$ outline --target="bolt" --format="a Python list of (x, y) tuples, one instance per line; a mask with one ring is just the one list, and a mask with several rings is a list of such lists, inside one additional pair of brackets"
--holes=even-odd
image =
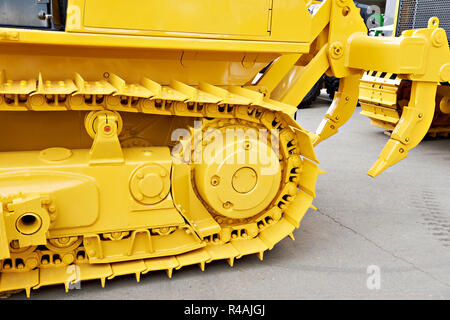
[(162, 233), (167, 233), (169, 230), (170, 229), (166, 227), (162, 227), (161, 230)]
[(330, 48), (331, 57), (334, 59), (338, 59), (342, 57), (343, 53), (343, 51), (342, 44), (338, 42), (334, 42), (330, 47)]
[(231, 209), (233, 205), (231, 202), (228, 201), (224, 203), (223, 206), (224, 209)]
[(216, 186), (219, 185), (220, 181), (220, 177), (216, 175), (214, 175), (211, 179), (211, 184), (212, 186)]
[(114, 239), (118, 239), (121, 235), (121, 232), (114, 232), (111, 234)]

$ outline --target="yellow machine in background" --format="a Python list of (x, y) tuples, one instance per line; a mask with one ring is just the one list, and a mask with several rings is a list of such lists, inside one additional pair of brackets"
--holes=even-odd
[[(393, 131), (400, 120), (405, 107), (408, 105), (411, 92), (411, 82), (398, 79), (395, 74), (388, 74), (380, 72), (369, 72), (362, 77), (360, 85), (360, 102), (362, 109), (361, 114), (371, 119), (371, 124), (389, 131)], [(439, 136), (448, 137), (450, 130), (450, 84), (443, 83), (438, 86), (435, 101), (435, 108), (433, 120), (427, 132), (428, 136), (435, 137)]]
[[(293, 232), (312, 203), (319, 169), (313, 146), (333, 135), (353, 114), (357, 102), (359, 80), (366, 69), (382, 70), (412, 81), (411, 99), (393, 135), (370, 172), (373, 177), (400, 160), (423, 138), (432, 120), (438, 83), (450, 77), (449, 53), (445, 31), (439, 28), (437, 20), (431, 20), (428, 28), (410, 31), (397, 38), (378, 39), (368, 37), (358, 10), (351, 0), (325, 0), (311, 13), (308, 8), (312, 1), (209, 0), (135, 1), (71, 0), (51, 2), (52, 15), (39, 11), (39, 20), (46, 21), (53, 17), (50, 30), (10, 27), (0, 28), (0, 178), (1, 214), (0, 219), (0, 293), (24, 288), (27, 293), (42, 286), (64, 284), (67, 290), (73, 282), (94, 279), (106, 280), (125, 274), (135, 274), (138, 281), (141, 275), (154, 270), (172, 270), (197, 263), (203, 269), (210, 261), (226, 259), (230, 265), (243, 255), (256, 254), (262, 259), (264, 252)], [(301, 128), (292, 116), (303, 97), (325, 72), (343, 79), (333, 103), (315, 134)], [(272, 61), (270, 66), (256, 84), (251, 84), (255, 74)], [(251, 160), (257, 150), (263, 150), (263, 156)], [(226, 140), (228, 132), (243, 133)], [(292, 78), (292, 68), (302, 68)], [(56, 20), (66, 28), (58, 29)]]
[[(369, 71), (363, 75), (361, 80), (359, 97), (362, 108), (361, 114), (370, 118), (372, 125), (391, 131), (395, 129), (407, 107), (410, 99), (412, 84), (408, 79), (401, 78), (396, 74), (377, 71)], [(426, 26), (427, 21), (434, 16), (438, 16), (443, 29), (449, 34), (450, 30), (450, 17), (444, 9), (450, 7), (450, 1), (398, 0), (395, 16), (396, 18), (394, 25), (394, 34), (400, 35), (409, 29)], [(432, 137), (441, 136), (447, 137), (450, 132), (450, 84), (448, 75), (444, 75), (440, 80), (435, 97), (435, 103), (433, 119), (429, 127), (427, 134)], [(447, 43), (443, 37), (437, 39), (431, 44), (435, 47), (447, 47)], [(442, 70), (447, 70), (450, 60), (443, 60), (441, 65)]]

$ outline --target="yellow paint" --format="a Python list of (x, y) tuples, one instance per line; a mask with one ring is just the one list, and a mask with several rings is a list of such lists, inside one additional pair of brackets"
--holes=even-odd
[[(226, 258), (230, 266), (243, 255), (256, 254), (262, 260), (264, 252), (292, 233), (312, 204), (319, 169), (313, 146), (334, 134), (353, 115), (358, 95), (358, 84), (363, 71), (377, 67), (379, 71), (398, 72), (400, 78), (413, 80), (412, 98), (371, 175), (376, 175), (406, 155), (422, 138), (433, 119), (437, 82), (448, 77), (449, 52), (445, 36), (435, 22), (426, 29), (408, 32), (401, 38), (371, 39), (352, 0), (300, 1), (217, 0), (213, 2), (204, 0), (138, 1), (136, 6), (124, 1), (69, 0), (65, 32), (0, 28), (0, 135), (9, 138), (0, 140), (0, 199), (3, 210), (0, 217), (0, 292), (25, 288), (26, 293), (45, 285), (64, 284), (67, 291), (77, 281), (99, 279), (104, 287), (106, 279), (126, 274), (140, 275), (155, 270), (166, 269), (168, 275), (184, 266), (198, 264), (203, 271), (207, 262)], [(292, 117), (298, 104), (314, 83), (324, 72), (342, 78), (339, 91), (316, 134), (301, 128)], [(185, 162), (180, 161), (206, 155), (210, 140), (197, 141), (197, 137), (213, 129), (220, 133), (232, 129), (256, 130), (258, 135), (226, 141), (216, 152), (232, 151), (233, 156), (245, 155), (242, 162)], [(252, 148), (270, 150), (266, 156), (278, 165), (270, 167), (260, 159), (249, 161)], [(271, 66), (255, 85), (251, 84), (257, 73), (272, 61)], [(173, 138), (176, 129), (186, 129), (190, 136)], [(320, 5), (313, 15), (306, 9), (311, 3)], [(269, 138), (277, 133), (278, 143)], [(210, 157), (217, 160), (217, 152)]]

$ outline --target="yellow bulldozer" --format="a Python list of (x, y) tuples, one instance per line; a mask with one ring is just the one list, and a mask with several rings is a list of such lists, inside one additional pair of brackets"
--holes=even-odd
[[(361, 79), (360, 88), (360, 101), (362, 109), (361, 114), (371, 119), (371, 124), (384, 129), (392, 133), (400, 120), (405, 109), (408, 105), (411, 93), (412, 84), (409, 79), (401, 78), (397, 74), (370, 70), (366, 72)], [(450, 16), (448, 12), (449, 8), (450, 2), (446, 1), (402, 0), (397, 0), (396, 5), (391, 7), (395, 9), (392, 15), (395, 19), (392, 28), (395, 35), (399, 36), (404, 32), (408, 32), (407, 30), (426, 27), (429, 19), (434, 16), (439, 18), (441, 27), (450, 35)], [(443, 78), (439, 84), (437, 90), (435, 97), (435, 104), (434, 113), (433, 119), (427, 133), (428, 136), (435, 137), (439, 136), (448, 137), (450, 130), (450, 84), (447, 78)], [(434, 45), (440, 45), (439, 42)]]
[[(98, 279), (104, 286), (106, 279), (134, 273), (137, 280), (149, 271), (166, 270), (170, 278), (173, 271), (188, 265), (199, 265), (202, 271), (210, 261), (225, 260), (232, 266), (236, 258), (256, 253), (261, 260), (263, 253), (298, 228), (305, 213), (312, 206), (319, 169), (313, 146), (333, 135), (353, 115), (358, 99), (359, 81), (365, 71), (372, 70), (394, 73), (411, 83), (410, 100), (392, 136), (369, 173), (375, 176), (402, 159), (425, 135), (433, 118), (436, 92), (439, 82), (450, 81), (450, 56), (446, 34), (436, 18), (431, 19), (426, 28), (404, 32), (401, 37), (371, 38), (352, 0), (288, 0), (176, 0), (164, 1), (142, 0), (69, 0), (64, 1), (4, 0), (0, 5), (1, 16), (0, 41), (0, 191), (2, 213), (0, 217), (0, 292), (9, 293), (24, 289), (28, 297), (32, 289), (59, 284), (67, 288), (80, 281)], [(324, 73), (340, 78), (340, 87), (323, 121), (315, 133), (303, 129), (293, 118), (297, 106), (310, 89)], [(255, 81), (255, 75), (270, 63), (270, 67)]]

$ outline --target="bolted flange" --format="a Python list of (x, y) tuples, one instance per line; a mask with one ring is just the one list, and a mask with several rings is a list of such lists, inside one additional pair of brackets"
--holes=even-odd
[(149, 205), (157, 203), (166, 198), (170, 189), (170, 176), (168, 170), (157, 164), (150, 164), (138, 168), (132, 175), (130, 179), (130, 191), (134, 199), (140, 203)]

